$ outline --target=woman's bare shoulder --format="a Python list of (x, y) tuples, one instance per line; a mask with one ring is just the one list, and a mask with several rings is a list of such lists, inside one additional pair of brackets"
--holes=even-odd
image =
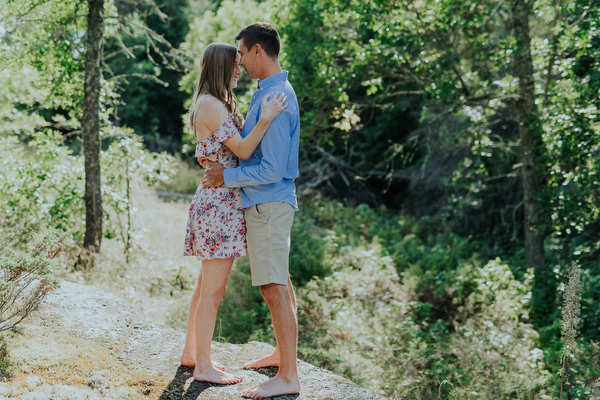
[(213, 96), (207, 95), (203, 95), (198, 98), (198, 101), (196, 117), (196, 124), (201, 123), (205, 125), (213, 132), (217, 130), (225, 121), (229, 115), (229, 113), (222, 102)]

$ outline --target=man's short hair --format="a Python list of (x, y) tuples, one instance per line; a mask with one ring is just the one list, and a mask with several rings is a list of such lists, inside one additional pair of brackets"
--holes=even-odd
[(280, 37), (276, 29), (271, 24), (264, 22), (256, 22), (242, 29), (234, 39), (238, 41), (243, 39), (243, 43), (249, 51), (255, 44), (259, 44), (265, 52), (270, 58), (276, 59), (279, 54), (281, 45), (280, 41)]

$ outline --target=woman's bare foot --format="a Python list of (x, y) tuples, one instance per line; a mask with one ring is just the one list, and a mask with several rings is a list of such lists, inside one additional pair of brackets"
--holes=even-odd
[(244, 364), (243, 368), (248, 369), (255, 369), (267, 367), (279, 367), (280, 363), (279, 354), (278, 352), (274, 352), (274, 353), (266, 357), (253, 361)]
[(233, 375), (213, 367), (201, 371), (196, 367), (193, 374), (193, 379), (197, 381), (201, 381), (220, 384), (235, 384), (241, 382), (244, 378), (237, 376)]
[(275, 375), (275, 377), (265, 382), (255, 386), (243, 392), (243, 396), (250, 398), (266, 398), (283, 395), (299, 393), (300, 389), (300, 384), (297, 378), (292, 380), (288, 381), (281, 377)]
[[(191, 367), (195, 367), (196, 361), (195, 362), (195, 357), (193, 357), (188, 354), (184, 353), (181, 358), (180, 363), (185, 366)], [(213, 362), (212, 361), (213, 365), (216, 369), (223, 371), (225, 371), (225, 366), (218, 362), (214, 361)]]

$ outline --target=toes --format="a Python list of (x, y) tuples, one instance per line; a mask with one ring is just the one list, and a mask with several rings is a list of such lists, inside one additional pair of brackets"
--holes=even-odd
[(225, 385), (234, 384), (241, 382), (244, 378), (237, 376), (215, 369), (212, 370), (205, 374), (196, 374), (196, 372), (193, 376), (194, 380)]
[(215, 368), (221, 371), (225, 371), (225, 366), (220, 363), (216, 362), (213, 362), (213, 364), (214, 368)]
[(256, 398), (256, 391), (255, 391), (258, 385), (253, 387), (252, 387), (243, 392), (243, 396), (250, 398)]
[(221, 383), (224, 384), (235, 384), (240, 382), (244, 379), (241, 377), (231, 375), (233, 376), (229, 376), (222, 381)]

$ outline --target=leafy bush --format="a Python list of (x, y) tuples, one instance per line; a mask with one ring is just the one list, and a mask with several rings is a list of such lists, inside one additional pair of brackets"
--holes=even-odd
[(389, 256), (380, 257), (381, 247), (372, 243), (369, 247), (345, 248), (344, 255), (334, 259), (334, 274), (322, 280), (313, 281), (298, 291), (301, 332), (299, 350), (302, 357), (350, 378), (371, 389), (399, 398), (457, 398), (467, 396), (477, 396), (483, 398), (529, 398), (533, 395), (542, 395), (549, 375), (544, 369), (542, 350), (536, 348), (537, 333), (526, 321), (530, 282), (521, 283), (515, 280), (509, 268), (498, 260), (494, 260), (482, 267), (472, 268), (469, 279), (476, 281), (476, 286), (459, 309), (460, 318), (449, 323), (443, 320), (422, 321), (418, 314), (429, 305), (415, 300), (416, 294), (407, 285), (403, 285)]
[[(24, 145), (14, 136), (0, 135), (0, 145), (3, 149), (3, 156), (0, 162), (0, 170), (5, 177), (0, 183), (0, 210), (3, 214), (13, 218), (37, 218), (45, 220), (51, 228), (71, 232), (76, 242), (83, 241), (84, 225), (84, 176), (83, 157), (74, 155), (64, 144), (64, 139), (61, 134), (53, 131), (41, 132), (36, 131), (28, 145)], [(164, 153), (151, 153), (145, 150), (139, 137), (128, 130), (116, 128), (107, 128), (106, 137), (113, 141), (101, 155), (103, 188), (103, 205), (108, 222), (104, 234), (109, 237), (119, 235), (125, 246), (125, 253), (129, 253), (132, 233), (131, 218), (137, 207), (130, 193), (142, 184), (154, 185), (158, 182), (166, 182), (174, 172), (173, 167), (176, 162), (175, 158)]]
[(70, 150), (63, 145), (64, 139), (60, 134), (52, 132), (47, 133), (35, 132), (32, 139), (27, 146), (19, 142), (15, 136), (0, 135), (0, 145), (4, 151), (0, 163), (0, 171), (4, 177), (0, 182), (0, 212), (4, 215), (17, 219), (38, 218), (46, 221), (50, 227), (65, 231), (72, 231), (78, 238), (83, 229), (83, 211), (84, 175), (82, 158), (73, 157)]
[(40, 233), (41, 225), (39, 221), (31, 220), (20, 226), (14, 226), (13, 219), (0, 221), (0, 234), (4, 240), (0, 245), (0, 331), (11, 329), (26, 318), (30, 313), (34, 311), (48, 294), (59, 286), (55, 274), (55, 270), (62, 265), (53, 260), (63, 251), (63, 247), (68, 243), (67, 234), (58, 234), (52, 231)]

